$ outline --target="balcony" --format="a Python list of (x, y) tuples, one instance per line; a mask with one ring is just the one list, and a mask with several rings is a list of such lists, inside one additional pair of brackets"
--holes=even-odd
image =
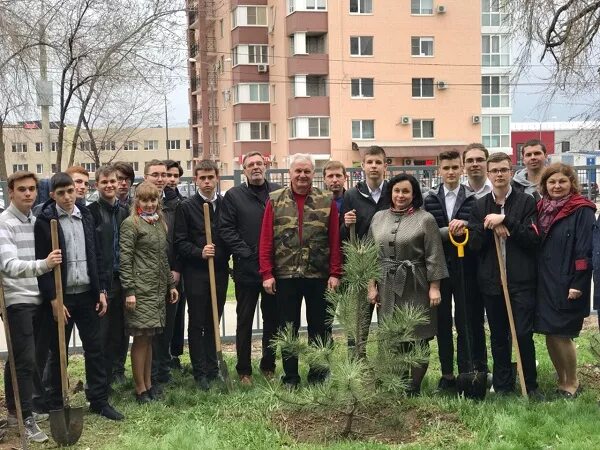
[(330, 105), (328, 96), (316, 96), (314, 97), (300, 97), (288, 99), (288, 114), (290, 117), (303, 116), (330, 116)]
[(192, 149), (192, 157), (195, 158), (202, 158), (203, 150), (203, 145), (200, 143), (196, 144), (193, 144)]
[(190, 2), (188, 8), (187, 12), (188, 16), (188, 26), (194, 29), (194, 25), (198, 18), (198, 6), (196, 2)]
[(218, 158), (220, 154), (220, 150), (219, 143), (218, 141), (211, 141), (209, 144), (209, 155), (212, 159), (216, 159)]
[[(192, 111), (192, 124), (201, 126), (203, 118), (203, 109), (199, 109)], [(208, 118), (209, 122), (213, 124), (219, 120), (219, 111), (218, 107), (209, 107), (208, 110), (209, 111)]]
[(299, 74), (322, 75), (328, 75), (329, 61), (329, 54), (316, 54), (300, 55), (294, 55), (288, 58), (287, 63), (287, 75), (292, 76)]
[(193, 42), (189, 47), (189, 57), (191, 58), (195, 58), (198, 53), (198, 46), (196, 42)]
[(286, 17), (286, 22), (285, 29), (287, 36), (297, 32), (321, 32), (326, 33), (328, 30), (328, 13), (324, 11), (296, 11)]

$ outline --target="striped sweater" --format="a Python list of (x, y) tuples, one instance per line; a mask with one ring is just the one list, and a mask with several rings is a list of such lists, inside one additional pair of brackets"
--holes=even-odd
[(36, 218), (30, 213), (27, 217), (12, 204), (0, 215), (0, 272), (2, 276), (6, 306), (17, 304), (42, 304), (42, 299), (38, 287), (37, 277), (51, 270), (45, 260), (35, 260), (34, 225)]

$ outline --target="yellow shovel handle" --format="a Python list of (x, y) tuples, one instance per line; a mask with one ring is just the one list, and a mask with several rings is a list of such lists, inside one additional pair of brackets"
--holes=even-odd
[(449, 238), (453, 245), (457, 247), (458, 257), (463, 259), (464, 255), (464, 248), (467, 243), (469, 239), (469, 232), (468, 228), (465, 227), (464, 232), (464, 241), (460, 242), (458, 242), (454, 239), (453, 235), (449, 231)]

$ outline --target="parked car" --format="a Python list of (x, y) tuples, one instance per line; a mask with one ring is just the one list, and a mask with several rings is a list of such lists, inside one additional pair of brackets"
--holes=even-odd
[(599, 189), (598, 184), (595, 182), (582, 182), (580, 185), (581, 195), (594, 201), (596, 201), (597, 197), (598, 197)]

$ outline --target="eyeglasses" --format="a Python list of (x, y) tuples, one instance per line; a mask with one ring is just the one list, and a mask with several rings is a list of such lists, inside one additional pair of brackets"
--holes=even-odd
[(509, 173), (511, 169), (507, 168), (502, 168), (498, 169), (492, 169), (487, 172), (495, 176), (499, 174), (503, 174), (504, 175)]
[(165, 172), (166, 173), (161, 173), (153, 172), (155, 173), (147, 174), (147, 175), (153, 178), (167, 178), (168, 174)]

